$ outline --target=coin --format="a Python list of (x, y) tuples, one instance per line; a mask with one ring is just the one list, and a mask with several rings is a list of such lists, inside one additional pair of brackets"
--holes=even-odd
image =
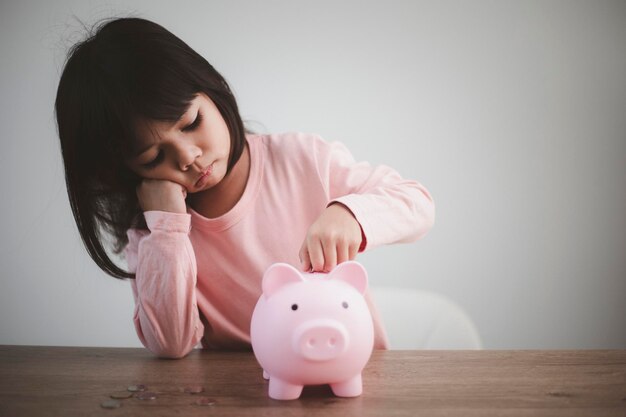
[(106, 400), (101, 403), (101, 407), (107, 409), (116, 409), (120, 407), (121, 407), (121, 402), (117, 400), (111, 399), (107, 400)]
[(199, 393), (204, 392), (204, 387), (200, 386), (189, 386), (184, 388), (184, 392), (186, 393), (195, 394)]
[(153, 400), (157, 398), (157, 394), (154, 392), (144, 391), (146, 392), (140, 392), (135, 395), (136, 397), (137, 398), (141, 400)]
[(119, 392), (114, 392), (110, 394), (110, 398), (117, 399), (125, 399), (129, 398), (133, 396), (133, 393), (128, 391), (117, 391)]
[(204, 397), (197, 399), (195, 403), (196, 405), (205, 406), (212, 406), (216, 404), (216, 400), (211, 398)]
[(146, 387), (145, 385), (141, 384), (137, 385), (132, 385), (128, 386), (127, 390), (131, 392), (136, 392), (145, 391)]

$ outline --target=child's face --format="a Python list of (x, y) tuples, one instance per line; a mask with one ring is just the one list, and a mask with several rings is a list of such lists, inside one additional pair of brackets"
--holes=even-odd
[(139, 141), (135, 155), (127, 160), (127, 165), (142, 178), (172, 181), (182, 185), (190, 194), (208, 189), (219, 183), (226, 174), (230, 150), (230, 136), (226, 123), (212, 100), (201, 92), (191, 103), (188, 109), (177, 122), (146, 121), (139, 126)]

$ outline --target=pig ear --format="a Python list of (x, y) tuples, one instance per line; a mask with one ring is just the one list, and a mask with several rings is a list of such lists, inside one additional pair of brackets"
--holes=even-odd
[(262, 285), (263, 294), (268, 298), (278, 291), (279, 289), (288, 284), (305, 281), (297, 269), (290, 265), (285, 263), (275, 263), (268, 268), (263, 276)]
[(368, 284), (368, 279), (366, 270), (361, 264), (355, 261), (347, 261), (338, 265), (329, 273), (329, 278), (341, 280), (349, 284), (362, 294), (366, 291)]

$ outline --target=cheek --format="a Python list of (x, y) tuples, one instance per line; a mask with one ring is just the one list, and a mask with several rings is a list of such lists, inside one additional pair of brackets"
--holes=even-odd
[(231, 143), (229, 131), (225, 123), (221, 122), (206, 129), (203, 133), (205, 138), (208, 138), (205, 143), (207, 151), (218, 153), (222, 157), (227, 157), (230, 153), (230, 147)]
[(144, 169), (133, 169), (134, 173), (144, 180), (166, 180), (174, 182), (181, 182), (182, 177), (179, 173), (166, 166), (157, 166), (150, 170)]

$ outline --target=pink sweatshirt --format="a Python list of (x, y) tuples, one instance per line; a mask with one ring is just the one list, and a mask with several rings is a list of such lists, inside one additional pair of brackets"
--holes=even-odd
[[(134, 322), (138, 336), (145, 347), (160, 357), (183, 357), (201, 341), (204, 348), (217, 349), (250, 349), (250, 321), (252, 312), (261, 292), (261, 280), (264, 272), (274, 262), (286, 262), (300, 269), (299, 251), (309, 228), (331, 202), (340, 202), (350, 209), (361, 226), (365, 239), (360, 251), (391, 243), (415, 241), (425, 235), (434, 223), (434, 204), (428, 191), (418, 182), (404, 179), (395, 171), (385, 166), (372, 167), (366, 162), (356, 163), (346, 147), (339, 142), (327, 143), (318, 136), (296, 133), (273, 135), (247, 135), (251, 160), (249, 179), (240, 201), (226, 214), (214, 219), (205, 218), (188, 207), (188, 214), (150, 211), (143, 213), (149, 230), (128, 230), (129, 243), (125, 251), (129, 270), (136, 273), (136, 279), (131, 281), (135, 302)], [(366, 295), (375, 323), (375, 348), (388, 349), (387, 337), (379, 315), (370, 296)]]

